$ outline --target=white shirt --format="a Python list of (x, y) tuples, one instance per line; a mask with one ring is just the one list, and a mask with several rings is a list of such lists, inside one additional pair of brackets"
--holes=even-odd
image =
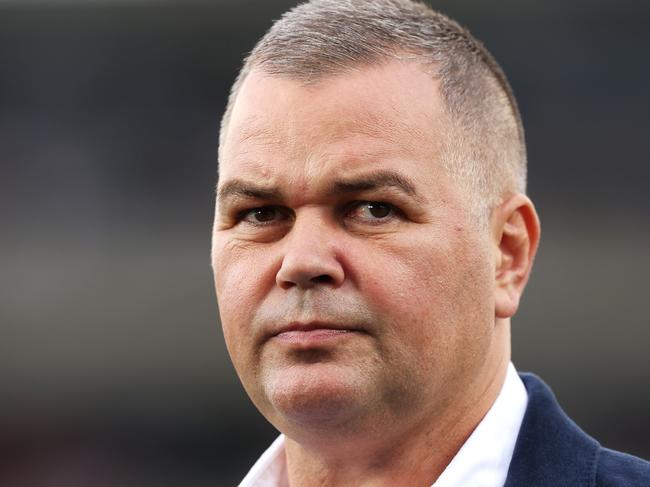
[[(503, 386), (493, 405), (436, 481), (432, 487), (503, 487), (514, 450), (515, 444), (527, 405), (527, 392), (512, 363), (510, 362)], [(280, 435), (257, 461), (238, 487), (288, 487), (288, 480), (284, 444), (284, 435)]]

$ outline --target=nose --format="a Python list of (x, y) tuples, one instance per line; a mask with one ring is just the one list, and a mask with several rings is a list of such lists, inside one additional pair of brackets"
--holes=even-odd
[(276, 275), (276, 284), (285, 290), (294, 287), (308, 289), (318, 286), (325, 286), (338, 287), (343, 283), (345, 276), (343, 267), (340, 261), (336, 241), (336, 230), (328, 226), (322, 221), (310, 214), (311, 218), (297, 218), (291, 230), (285, 237), (286, 241), (283, 250), (282, 264)]

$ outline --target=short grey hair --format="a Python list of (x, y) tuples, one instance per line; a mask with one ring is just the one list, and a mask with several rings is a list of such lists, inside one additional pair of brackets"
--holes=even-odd
[(269, 75), (285, 77), (312, 84), (325, 77), (341, 74), (353, 68), (379, 64), (395, 59), (411, 60), (423, 64), (439, 84), (451, 127), (443, 142), (442, 163), (452, 177), (469, 190), (476, 209), (484, 216), (507, 195), (516, 192), (525, 192), (527, 159), (523, 127), (516, 100), (503, 70), (485, 47), (458, 23), (420, 2), (409, 0), (311, 0), (286, 12), (259, 41), (246, 59), (232, 88), (221, 125), (220, 146), (224, 140), (233, 106), (241, 85), (253, 68)]

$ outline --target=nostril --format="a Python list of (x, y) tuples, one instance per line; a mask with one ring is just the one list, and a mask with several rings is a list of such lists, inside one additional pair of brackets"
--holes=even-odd
[(329, 284), (333, 283), (333, 278), (327, 274), (323, 274), (312, 278), (311, 281), (316, 284)]
[(332, 285), (335, 283), (335, 279), (331, 276), (326, 274), (322, 274), (311, 278), (299, 279), (278, 281), (279, 285), (285, 290), (287, 290), (295, 286), (306, 288), (310, 288), (314, 286), (321, 285)]
[(296, 286), (302, 289), (307, 289), (318, 286), (335, 287), (341, 284), (345, 278), (343, 268), (337, 259), (327, 255), (304, 253), (294, 252), (284, 257), (276, 275), (276, 284), (286, 290)]

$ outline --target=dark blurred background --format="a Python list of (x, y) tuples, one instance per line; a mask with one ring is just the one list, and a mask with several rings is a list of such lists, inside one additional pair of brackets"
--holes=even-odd
[[(275, 1), (0, 1), (0, 486), (234, 486), (276, 434), (250, 405), (230, 365), (222, 339), (212, 286), (209, 252), (219, 119), (241, 58), (270, 25), (293, 2)], [(508, 73), (521, 105), (529, 143), (530, 191), (543, 221), (543, 240), (534, 275), (514, 325), (514, 361), (519, 370), (534, 370), (550, 383), (569, 415), (605, 445), (650, 458), (650, 314), (650, 211), (648, 142), (650, 138), (650, 1), (570, 0), (564, 2), (440, 0), (433, 5), (460, 20), (488, 45)]]

